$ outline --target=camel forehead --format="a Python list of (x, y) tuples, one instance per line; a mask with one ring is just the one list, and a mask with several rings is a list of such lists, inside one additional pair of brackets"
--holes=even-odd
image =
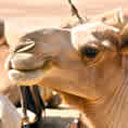
[(93, 32), (103, 32), (107, 30), (110, 31), (110, 30), (115, 32), (118, 33), (119, 31), (119, 29), (112, 26), (107, 25), (101, 22), (93, 22), (95, 23), (91, 22), (93, 23), (88, 23), (76, 26), (77, 27), (72, 28), (72, 35), (78, 34), (78, 36), (85, 36), (83, 37), (87, 36), (86, 37), (91, 34), (93, 34)]
[(112, 26), (110, 26), (106, 24), (103, 23), (103, 22), (97, 21), (99, 22), (90, 22), (83, 24), (81, 24), (77, 26), (72, 28), (73, 32), (74, 31), (82, 30), (80, 31), (84, 30), (83, 31), (90, 29), (91, 30), (92, 29), (96, 29), (100, 28), (100, 30), (104, 29), (109, 26), (110, 29), (110, 27), (114, 29), (116, 30), (114, 31), (118, 31), (118, 29)]
[(103, 33), (106, 31), (107, 32), (109, 36), (108, 38), (112, 38), (111, 37), (113, 34), (113, 32), (117, 34), (119, 33), (119, 29), (116, 28), (112, 26), (107, 25), (101, 22), (95, 22), (93, 23), (89, 23), (83, 24), (73, 28), (72, 31), (72, 42), (73, 46), (77, 49), (80, 47), (78, 46), (86, 43), (95, 43), (101, 41), (102, 41), (103, 38), (104, 40), (105, 35), (107, 38), (107, 35)]

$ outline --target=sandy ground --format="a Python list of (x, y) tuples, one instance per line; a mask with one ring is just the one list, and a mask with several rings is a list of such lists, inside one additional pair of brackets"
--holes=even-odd
[[(23, 16), (21, 17), (27, 16), (27, 17), (31, 16), (42, 17), (42, 16), (49, 17), (58, 17), (56, 16), (64, 17), (68, 16), (69, 10), (68, 0), (24, 0), (20, 1), (14, 0), (5, 0), (7, 1), (1, 0), (0, 3), (0, 13), (1, 17), (16, 16)], [(98, 13), (100, 13), (104, 11), (109, 10), (120, 7), (127, 7), (128, 1), (126, 0), (72, 0), (75, 5), (77, 5), (78, 8), (82, 14), (83, 15), (94, 15)]]
[[(32, 17), (36, 18), (37, 17), (44, 18), (44, 24), (49, 24), (56, 25), (61, 22), (61, 20), (71, 15), (70, 11), (70, 7), (68, 3), (68, 0), (20, 0), (22, 1), (14, 0), (1, 0), (0, 3), (0, 18), (17, 17)], [(99, 14), (109, 10), (112, 10), (120, 7), (125, 8), (127, 8), (128, 6), (128, 0), (72, 0), (79, 10), (82, 16), (94, 16), (95, 14)]]

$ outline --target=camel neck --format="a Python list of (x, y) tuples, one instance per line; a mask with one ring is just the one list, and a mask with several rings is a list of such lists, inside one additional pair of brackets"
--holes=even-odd
[(119, 85), (113, 95), (109, 96), (109, 99), (108, 97), (102, 101), (96, 104), (88, 104), (85, 108), (84, 112), (87, 119), (89, 119), (89, 121), (87, 121), (88, 125), (90, 125), (90, 127), (88, 128), (128, 128), (128, 94), (128, 56), (126, 56), (123, 58), (122, 71), (122, 80), (121, 85)]

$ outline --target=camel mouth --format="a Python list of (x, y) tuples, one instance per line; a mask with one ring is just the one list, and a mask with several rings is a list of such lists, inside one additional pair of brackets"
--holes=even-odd
[(44, 70), (40, 69), (26, 70), (28, 71), (19, 70), (15, 69), (11, 69), (8, 71), (8, 75), (11, 81), (20, 86), (29, 86), (37, 84), (42, 80), (44, 75), (42, 75), (46, 72)]
[[(11, 60), (8, 61), (7, 59), (5, 66), (8, 71), (8, 75), (10, 80), (16, 84), (19, 85), (29, 86), (29, 85), (31, 86), (39, 83), (40, 81), (41, 83), (42, 78), (43, 78), (46, 71), (49, 70), (51, 62), (50, 60), (46, 60), (46, 61), (37, 66), (37, 65), (30, 68), (30, 65), (29, 64), (22, 66), (21, 63), (16, 64), (16, 63)], [(23, 61), (22, 62), (23, 64)]]

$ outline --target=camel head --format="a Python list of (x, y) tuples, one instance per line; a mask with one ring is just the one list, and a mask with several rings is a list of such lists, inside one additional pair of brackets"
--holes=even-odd
[[(122, 82), (122, 69), (123, 65), (122, 62), (124, 54), (122, 54), (124, 49), (126, 45), (121, 41), (121, 37), (120, 30), (114, 27), (105, 24), (100, 22), (94, 23), (89, 23), (75, 27), (69, 30), (70, 29), (45, 28), (27, 33), (26, 33), (18, 38), (17, 42), (15, 42), (15, 46), (12, 44), (14, 43), (12, 39), (17, 37), (8, 38), (8, 34), (5, 35), (10, 46), (10, 54), (6, 62), (6, 66), (8, 69), (9, 78), (14, 82), (20, 85), (30, 85), (39, 84), (56, 90), (62, 92), (76, 96), (87, 100), (87, 104), (93, 104), (92, 106), (97, 106), (96, 111), (104, 109), (103, 103), (106, 107), (111, 98), (116, 100), (115, 95), (118, 95), (118, 89), (121, 88)], [(90, 112), (87, 117), (93, 118), (93, 122), (95, 122), (97, 118), (96, 114), (93, 113), (94, 109), (89, 110), (85, 110)], [(96, 128), (107, 128), (106, 123), (113, 125), (114, 124), (106, 122), (105, 124), (99, 123), (97, 120), (98, 124), (95, 124)], [(104, 111), (97, 113), (103, 118)], [(122, 32), (122, 37), (124, 35)], [(102, 104), (101, 106), (98, 104)], [(91, 109), (91, 106), (89, 108)]]
[[(10, 54), (6, 62), (6, 65), (9, 70), (9, 78), (20, 85), (31, 85), (39, 83), (45, 85), (45, 81), (51, 87), (50, 82), (55, 90), (61, 89), (65, 92), (69, 87), (69, 92), (83, 97), (87, 97), (91, 99), (96, 98), (104, 94), (103, 87), (107, 91), (111, 90), (113, 82), (113, 78), (111, 79), (112, 76), (118, 77), (120, 76), (116, 75), (120, 66), (119, 60), (118, 43), (118, 34), (119, 30), (110, 26), (105, 25), (102, 23), (94, 23), (92, 24), (87, 24), (76, 27), (71, 30), (57, 29), (56, 28), (50, 29), (45, 29), (39, 30), (32, 32), (27, 33), (19, 38), (15, 46), (11, 47), (11, 43), (13, 44), (12, 40), (8, 40), (10, 47)], [(105, 86), (103, 86), (103, 83), (108, 84)], [(57, 83), (61, 85), (56, 86)], [(85, 89), (87, 91), (85, 94)]]

